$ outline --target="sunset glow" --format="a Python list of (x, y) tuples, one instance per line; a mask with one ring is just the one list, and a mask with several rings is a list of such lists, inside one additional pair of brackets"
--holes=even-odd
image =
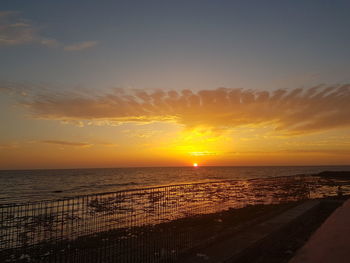
[(193, 163), (194, 168), (195, 167), (198, 167), (198, 164), (197, 163)]
[[(188, 161), (203, 163), (207, 166), (302, 165), (350, 165), (350, 81), (348, 51), (343, 47), (350, 43), (350, 35), (346, 33), (350, 25), (345, 2), (344, 7), (334, 6), (337, 11), (327, 13), (328, 5), (306, 3), (298, 5), (276, 3), (272, 5), (256, 1), (254, 8), (243, 1), (239, 4), (210, 1), (200, 4), (186, 3), (186, 9), (182, 3), (135, 4), (131, 3), (104, 5), (84, 2), (84, 12), (79, 12), (81, 5), (60, 1), (42, 6), (38, 3), (7, 4), (0, 13), (0, 127), (0, 169), (163, 166), (188, 166)], [(318, 17), (328, 17), (328, 19), (312, 19), (305, 13), (297, 10), (311, 10)], [(64, 20), (58, 10), (71, 10)], [(286, 23), (278, 23), (281, 13)]]

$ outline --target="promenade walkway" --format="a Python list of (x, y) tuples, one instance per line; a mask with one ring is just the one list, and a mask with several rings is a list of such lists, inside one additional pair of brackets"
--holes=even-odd
[[(253, 226), (247, 231), (235, 234), (230, 237), (199, 249), (187, 257), (183, 258), (178, 262), (187, 263), (201, 263), (236, 262), (242, 262), (242, 257), (248, 257), (252, 247), (255, 247), (262, 243), (262, 241), (272, 243), (275, 237), (280, 235), (284, 230), (286, 226), (293, 223), (297, 223), (308, 213), (318, 208), (321, 202), (313, 199), (308, 201), (288, 210), (277, 216)], [(244, 262), (252, 262), (248, 259), (244, 259)]]
[(332, 213), (316, 232), (311, 237), (307, 243), (296, 253), (295, 257), (291, 259), (289, 263), (350, 263), (350, 199), (345, 202), (345, 203)]

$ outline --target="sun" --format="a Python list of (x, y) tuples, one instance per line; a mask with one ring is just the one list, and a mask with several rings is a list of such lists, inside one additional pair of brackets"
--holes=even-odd
[(193, 167), (198, 167), (198, 163), (193, 163)]

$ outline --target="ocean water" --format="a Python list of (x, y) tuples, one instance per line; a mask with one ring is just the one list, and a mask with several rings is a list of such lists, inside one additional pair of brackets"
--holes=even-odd
[(111, 168), (89, 169), (67, 169), (45, 170), (4, 170), (0, 171), (0, 204), (33, 201), (58, 199), (66, 197), (96, 193), (110, 192), (127, 189), (140, 188), (152, 186), (166, 185), (196, 182), (204, 182), (230, 179), (239, 180), (258, 178), (285, 176), (304, 174), (313, 174), (325, 171), (350, 171), (350, 166), (275, 166), (271, 167), (167, 167), (145, 168)]

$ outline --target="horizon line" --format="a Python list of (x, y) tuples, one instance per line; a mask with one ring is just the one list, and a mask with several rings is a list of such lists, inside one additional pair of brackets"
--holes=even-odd
[(5, 171), (23, 171), (44, 170), (75, 170), (102, 169), (118, 169), (149, 168), (188, 168), (199, 169), (202, 167), (208, 168), (215, 167), (338, 167), (345, 167), (349, 166), (350, 168), (350, 164), (329, 164), (315, 165), (309, 164), (311, 165), (198, 165), (198, 167), (193, 167), (193, 165), (175, 166), (130, 166), (108, 167), (85, 167), (63, 168), (38, 168), (8, 169), (0, 169), (0, 172)]

